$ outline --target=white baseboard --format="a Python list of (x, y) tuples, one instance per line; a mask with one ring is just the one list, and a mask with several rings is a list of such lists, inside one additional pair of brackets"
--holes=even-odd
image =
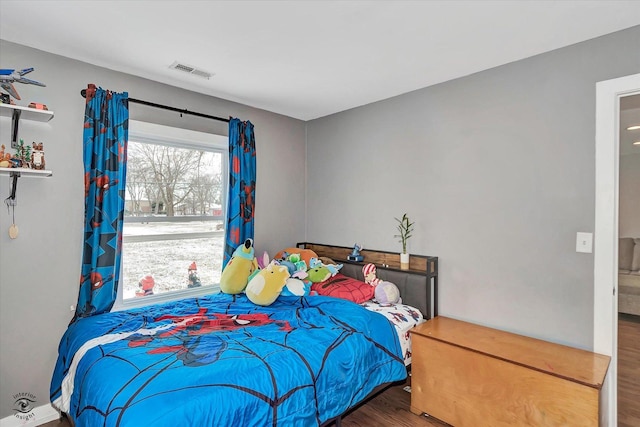
[(35, 427), (45, 423), (59, 419), (60, 415), (58, 411), (50, 404), (46, 404), (35, 408), (29, 413), (34, 415), (26, 419), (21, 419), (13, 415), (0, 419), (0, 427)]

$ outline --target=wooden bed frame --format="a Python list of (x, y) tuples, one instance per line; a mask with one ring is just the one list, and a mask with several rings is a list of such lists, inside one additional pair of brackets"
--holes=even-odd
[(351, 254), (353, 248), (305, 242), (299, 242), (296, 247), (311, 250), (321, 257), (327, 257), (343, 266), (340, 272), (347, 276), (361, 280), (365, 280), (361, 268), (368, 263), (376, 264), (377, 276), (381, 279), (394, 283), (399, 289), (403, 303), (419, 309), (427, 320), (438, 316), (438, 257), (410, 254), (409, 270), (400, 269), (399, 253), (371, 250), (361, 250), (360, 253), (364, 258), (363, 262), (348, 261), (347, 256)]
[[(380, 279), (390, 281), (398, 286), (403, 303), (419, 309), (427, 320), (438, 316), (438, 257), (410, 254), (409, 270), (400, 268), (400, 260), (399, 253), (371, 250), (361, 250), (360, 254), (364, 257), (363, 262), (348, 261), (347, 257), (354, 248), (305, 242), (300, 242), (295, 245), (299, 248), (312, 250), (320, 257), (327, 257), (338, 263), (343, 265), (340, 271), (344, 275), (364, 281), (362, 267), (369, 262), (375, 264), (377, 275)], [(322, 427), (333, 425), (341, 427), (342, 418), (389, 387), (398, 384), (383, 384), (374, 389), (364, 400), (337, 417), (326, 421)]]
[[(340, 272), (347, 276), (364, 281), (362, 267), (368, 263), (375, 263), (377, 271), (377, 275), (380, 279), (392, 282), (399, 288), (403, 303), (419, 309), (427, 320), (438, 316), (438, 257), (417, 255), (410, 254), (410, 263), (408, 271), (400, 268), (399, 253), (371, 250), (361, 250), (360, 254), (364, 257), (364, 262), (356, 262), (346, 259), (354, 248), (305, 242), (297, 243), (297, 247), (312, 250), (320, 257), (327, 257), (343, 266)], [(366, 398), (339, 416), (326, 421), (322, 426), (327, 427), (333, 425), (340, 427), (343, 417), (389, 387), (401, 383), (388, 383), (376, 387)], [(62, 412), (61, 418), (66, 418), (70, 425), (74, 425), (72, 419)]]

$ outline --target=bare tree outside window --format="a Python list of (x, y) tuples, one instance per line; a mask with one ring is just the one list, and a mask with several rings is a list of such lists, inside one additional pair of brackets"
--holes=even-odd
[(200, 283), (204, 286), (216, 285), (220, 278), (224, 235), (222, 205), (223, 190), (226, 184), (222, 166), (223, 152), (219, 149), (197, 149), (151, 143), (128, 141), (125, 219), (123, 243), (123, 300), (138, 296), (140, 277), (152, 276), (154, 280), (153, 295), (192, 287), (193, 267), (197, 268)]
[[(206, 215), (212, 204), (219, 201), (222, 188), (220, 175), (213, 175), (211, 171), (215, 161), (220, 162), (220, 154), (151, 144), (129, 143), (128, 153), (127, 189), (133, 203), (133, 215), (139, 214), (140, 200), (143, 193), (155, 208), (154, 214), (164, 213), (169, 218), (175, 216), (181, 205), (190, 204), (188, 208), (182, 208), (181, 214), (193, 214)], [(161, 205), (164, 211), (158, 210)]]

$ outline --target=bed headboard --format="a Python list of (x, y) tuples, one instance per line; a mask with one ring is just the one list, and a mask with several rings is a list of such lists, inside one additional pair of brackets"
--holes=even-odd
[(297, 243), (297, 247), (312, 250), (320, 257), (327, 257), (342, 265), (341, 274), (361, 280), (365, 280), (361, 268), (368, 263), (376, 264), (377, 276), (381, 279), (394, 283), (398, 288), (402, 297), (403, 303), (418, 308), (424, 315), (427, 320), (438, 315), (438, 257), (410, 254), (409, 270), (400, 269), (399, 253), (371, 250), (361, 250), (360, 254), (365, 258), (363, 262), (348, 261), (347, 256), (351, 254), (353, 248), (305, 242)]

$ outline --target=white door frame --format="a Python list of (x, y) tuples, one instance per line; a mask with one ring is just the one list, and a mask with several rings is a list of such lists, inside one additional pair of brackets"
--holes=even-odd
[(596, 83), (596, 142), (595, 197), (594, 278), (594, 352), (612, 356), (609, 368), (603, 387), (603, 410), (601, 416), (602, 425), (617, 426), (617, 366), (618, 324), (617, 320), (618, 304), (618, 261), (618, 232), (619, 136), (620, 98), (640, 93), (640, 74), (628, 76)]

